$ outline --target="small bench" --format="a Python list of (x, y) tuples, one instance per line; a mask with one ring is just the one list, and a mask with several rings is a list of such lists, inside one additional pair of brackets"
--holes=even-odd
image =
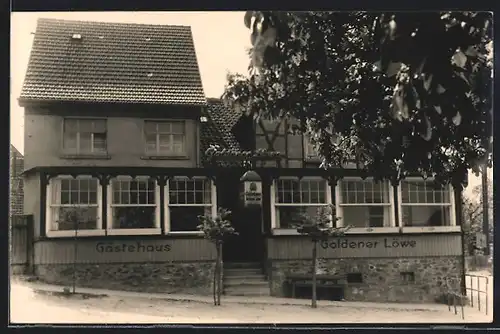
[[(318, 274), (316, 276), (317, 288), (344, 288), (347, 283), (346, 276), (340, 275), (332, 275)], [(285, 282), (291, 286), (292, 294), (292, 298), (295, 298), (296, 294), (296, 287), (312, 287), (312, 274), (290, 274), (286, 275)]]

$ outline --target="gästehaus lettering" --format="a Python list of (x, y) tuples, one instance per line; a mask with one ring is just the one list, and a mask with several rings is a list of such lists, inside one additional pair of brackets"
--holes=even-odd
[(366, 249), (385, 248), (389, 249), (393, 248), (397, 249), (406, 248), (415, 248), (417, 244), (415, 240), (401, 240), (397, 238), (384, 238), (383, 241), (355, 241), (342, 238), (337, 239), (325, 241), (320, 242), (323, 249)]
[(96, 249), (98, 253), (104, 253), (127, 252), (135, 253), (144, 252), (169, 252), (171, 249), (171, 245), (167, 244), (151, 245), (146, 245), (140, 242), (132, 243), (127, 243), (104, 242), (96, 244)]

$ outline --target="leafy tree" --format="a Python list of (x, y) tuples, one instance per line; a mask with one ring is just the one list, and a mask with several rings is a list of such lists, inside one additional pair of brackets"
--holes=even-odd
[[(469, 255), (473, 255), (477, 253), (478, 249), (476, 246), (476, 233), (483, 231), (483, 199), (481, 195), (482, 191), (480, 184), (473, 189), (472, 196), (466, 197), (464, 196), (462, 203), (464, 216), (463, 226), (464, 234), (464, 247), (468, 254)], [(488, 214), (491, 222), (493, 215), (493, 188), (491, 182), (489, 182), (488, 193), (489, 210)], [(488, 234), (489, 232), (489, 240), (493, 241), (493, 224), (490, 224)]]
[(317, 248), (318, 242), (326, 240), (330, 237), (343, 235), (350, 227), (341, 227), (343, 228), (332, 227), (339, 218), (334, 215), (335, 206), (331, 205), (331, 206), (318, 208), (317, 213), (314, 217), (303, 212), (300, 216), (300, 223), (295, 224), (296, 231), (302, 235), (306, 235), (312, 240), (312, 300), (311, 307), (316, 309), (317, 305)]
[(216, 264), (214, 274), (213, 290), (214, 304), (216, 306), (220, 306), (221, 293), (222, 271), (222, 248), (225, 240), (232, 235), (236, 235), (238, 234), (232, 226), (228, 218), (232, 212), (223, 208), (218, 208), (218, 212), (216, 217), (212, 217), (211, 215), (200, 215), (198, 218), (201, 224), (196, 227), (200, 230), (204, 232), (204, 237), (215, 245), (217, 254), (216, 259)]
[(248, 76), (229, 74), (223, 98), (229, 105), (255, 117), (272, 119), (291, 118), (299, 121), (294, 131), (308, 134), (322, 157), (324, 167), (340, 167), (350, 160), (377, 178), (403, 178), (410, 173), (436, 177), (436, 181), (463, 184), (466, 171), (471, 168), (477, 173), (480, 163), (491, 165), (492, 59), (492, 14), (485, 12), (426, 12), (398, 13), (336, 12), (251, 12), (245, 14), (245, 24), (250, 28), (253, 47), (249, 52), (251, 60)]

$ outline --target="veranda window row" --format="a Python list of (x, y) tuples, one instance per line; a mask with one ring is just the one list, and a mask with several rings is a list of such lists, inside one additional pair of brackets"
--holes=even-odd
[[(320, 209), (331, 206), (335, 208), (333, 214), (340, 219), (336, 223), (337, 227), (350, 225), (355, 228), (413, 227), (455, 226), (453, 190), (451, 186), (440, 187), (431, 180), (425, 180), (417, 178), (404, 180), (397, 189), (397, 194), (395, 198), (393, 187), (387, 182), (375, 182), (369, 179), (353, 178), (343, 178), (332, 191), (326, 180), (319, 178), (280, 178), (274, 182), (271, 191), (272, 228), (292, 228), (303, 219), (304, 214), (313, 217), (317, 216)], [(400, 208), (399, 222), (395, 220), (396, 205)]]
[[(75, 231), (80, 235), (155, 234), (161, 233), (161, 208), (164, 207), (164, 230), (169, 233), (182, 232), (196, 232), (199, 222), (197, 216), (202, 215), (216, 215), (216, 198), (215, 187), (211, 179), (200, 177), (189, 178), (185, 177), (177, 177), (168, 181), (164, 188), (164, 195), (162, 200), (160, 188), (156, 179), (147, 176), (134, 178), (127, 176), (119, 176), (111, 179), (106, 189), (102, 189), (98, 179), (90, 176), (80, 176), (76, 178), (61, 176), (50, 180), (47, 190), (46, 231), (48, 236), (57, 236), (74, 235)], [(107, 195), (107, 208), (103, 211), (103, 190)], [(104, 232), (102, 214), (106, 212), (107, 228)]]

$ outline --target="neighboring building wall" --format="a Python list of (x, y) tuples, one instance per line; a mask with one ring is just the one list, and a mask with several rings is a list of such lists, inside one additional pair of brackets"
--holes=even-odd
[(10, 162), (9, 181), (10, 179), (9, 187), (10, 191), (9, 206), (9, 216), (23, 214), (24, 212), (23, 206), (24, 196), (24, 187), (22, 175), (21, 175), (24, 169), (24, 158), (22, 154), (16, 149), (11, 144), (10, 149)]

